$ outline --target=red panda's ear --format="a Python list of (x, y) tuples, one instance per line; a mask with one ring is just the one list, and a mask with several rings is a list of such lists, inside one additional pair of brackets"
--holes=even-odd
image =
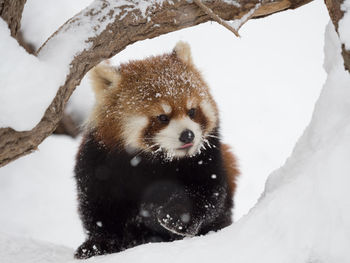
[(179, 41), (176, 45), (173, 50), (173, 53), (181, 60), (185, 63), (188, 64), (192, 64), (192, 60), (191, 51), (189, 44), (187, 42)]
[(116, 68), (109, 66), (105, 64), (100, 64), (91, 70), (90, 75), (93, 87), (95, 93), (96, 99), (99, 99), (104, 93), (107, 89), (111, 88), (115, 88), (118, 86), (121, 77)]

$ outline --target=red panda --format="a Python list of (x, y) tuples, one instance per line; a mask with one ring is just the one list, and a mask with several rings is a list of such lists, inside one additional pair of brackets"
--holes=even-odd
[(192, 61), (189, 45), (180, 41), (171, 53), (126, 63), (116, 68), (102, 64), (93, 70), (91, 75), (96, 98), (96, 104), (89, 120), (77, 157), (75, 175), (78, 191), (79, 211), (88, 239), (76, 250), (75, 258), (87, 258), (92, 256), (116, 252), (144, 243), (176, 240), (188, 236), (200, 235), (223, 228), (231, 224), (233, 201), (236, 186), (235, 181), (239, 173), (236, 164), (236, 159), (226, 145), (220, 143), (218, 108), (204, 80)]

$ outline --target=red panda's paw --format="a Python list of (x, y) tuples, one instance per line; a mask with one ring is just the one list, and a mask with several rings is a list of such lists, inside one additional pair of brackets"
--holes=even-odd
[(104, 240), (104, 239), (99, 240), (91, 239), (87, 239), (83, 244), (79, 246), (74, 255), (75, 259), (86, 259), (94, 256), (113, 253), (115, 252), (119, 252), (118, 246), (115, 240), (109, 239)]
[(181, 209), (181, 205), (176, 205), (173, 207), (162, 207), (158, 210), (157, 215), (157, 219), (160, 225), (167, 230), (175, 234), (182, 236), (194, 236), (198, 234), (200, 226), (201, 226), (202, 222), (191, 217), (191, 214), (185, 209)]

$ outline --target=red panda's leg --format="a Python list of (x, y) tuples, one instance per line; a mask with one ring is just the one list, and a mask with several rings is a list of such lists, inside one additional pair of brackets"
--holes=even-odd
[[(221, 223), (213, 223), (218, 222), (218, 218), (226, 214), (231, 215), (232, 201), (227, 202), (227, 200), (231, 200), (232, 198), (231, 194), (223, 184), (219, 183), (218, 184), (212, 183), (204, 187), (187, 187), (183, 193), (176, 193), (171, 196), (168, 202), (163, 205), (157, 212), (157, 220), (161, 226), (171, 232), (181, 236), (194, 236), (199, 234), (209, 227), (209, 229), (215, 231), (223, 227)], [(227, 226), (232, 220), (229, 218), (224, 225)]]
[[(219, 172), (214, 176), (223, 176), (223, 180), (218, 180), (216, 185), (212, 182), (201, 188), (193, 187), (195, 188), (187, 187), (183, 193), (174, 193), (166, 204), (160, 208), (157, 214), (157, 219), (161, 226), (173, 233), (183, 236), (191, 236), (199, 234), (208, 230), (217, 230), (231, 223), (231, 216), (232, 200), (236, 187), (236, 178), (239, 173), (236, 164), (236, 160), (228, 145), (222, 145), (220, 151), (224, 174)], [(189, 215), (189, 220), (183, 220), (183, 215)], [(218, 183), (223, 181), (227, 183)]]

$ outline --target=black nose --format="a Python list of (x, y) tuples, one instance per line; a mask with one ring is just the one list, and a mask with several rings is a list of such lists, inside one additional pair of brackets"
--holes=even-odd
[(179, 138), (180, 141), (184, 143), (191, 143), (193, 140), (195, 136), (193, 132), (191, 130), (187, 129), (185, 130), (181, 133), (181, 134)]

